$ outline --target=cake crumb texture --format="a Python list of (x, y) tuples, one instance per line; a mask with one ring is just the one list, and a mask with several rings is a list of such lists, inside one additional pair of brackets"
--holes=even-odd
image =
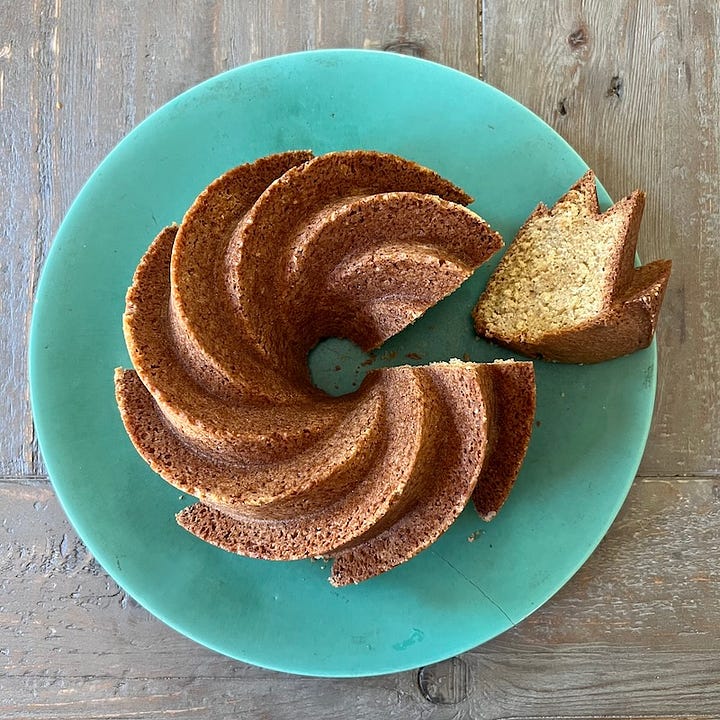
[(655, 332), (658, 315), (671, 270), (671, 261), (660, 260), (638, 268), (634, 267), (635, 249), (645, 201), (644, 192), (637, 190), (602, 213), (599, 208), (594, 174), (590, 170), (550, 209), (540, 204), (521, 228), (492, 275), (473, 312), (475, 328), (480, 335), (529, 356), (571, 363), (590, 363), (613, 359), (649, 345)]

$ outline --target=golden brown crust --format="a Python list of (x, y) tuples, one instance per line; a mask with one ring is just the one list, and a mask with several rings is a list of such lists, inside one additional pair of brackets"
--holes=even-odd
[[(336, 220), (338, 213), (351, 223), (355, 212), (371, 221), (376, 205), (362, 203), (353, 211), (358, 199), (384, 194), (411, 193), (437, 197), (461, 205), (471, 202), (470, 197), (450, 182), (427, 168), (390, 154), (360, 151), (327, 153), (286, 172), (263, 193), (245, 219), (239, 223), (231, 241), (231, 255), (237, 255), (238, 261), (228, 268), (228, 294), (238, 322), (255, 343), (259, 352), (271, 366), (279, 363), (282, 375), (306, 382), (307, 368), (304, 356), (318, 340), (315, 334), (306, 332), (304, 319), (288, 323), (286, 319), (306, 307), (312, 308), (323, 295), (316, 283), (289, 276), (288, 271), (299, 248), (305, 253), (309, 244), (318, 246), (313, 255), (320, 260), (331, 251), (335, 238), (335, 233), (324, 233), (322, 228)], [(386, 218), (378, 237), (381, 242), (388, 242), (390, 234), (414, 223), (414, 212), (405, 210)], [(487, 229), (483, 234), (477, 225), (476, 245), (485, 260), (502, 244), (500, 238), (483, 223)], [(445, 227), (436, 239), (439, 246), (446, 247), (452, 234)], [(355, 313), (341, 322), (346, 331), (352, 329)], [(351, 309), (343, 297), (336, 307)], [(376, 338), (376, 344), (390, 337), (385, 333)], [(468, 240), (466, 232), (457, 228), (457, 235)], [(361, 338), (354, 339), (359, 345), (368, 346)], [(421, 236), (416, 235), (408, 242), (417, 242)], [(273, 303), (263, 300), (272, 295)], [(466, 241), (465, 247), (469, 248), (474, 244)], [(483, 261), (476, 257), (474, 266)]]
[(358, 583), (408, 560), (437, 539), (457, 517), (467, 504), (487, 455), (488, 427), (492, 420), (486, 411), (485, 402), (487, 390), (483, 373), (472, 366), (439, 363), (418, 369), (432, 384), (438, 412), (426, 443), (427, 457), (423, 463), (415, 498), (388, 522), (379, 524), (363, 542), (333, 553), (334, 560), (330, 582), (336, 586)]
[[(490, 520), (507, 498), (519, 471), (531, 436), (535, 399), (533, 364), (512, 362), (477, 364), (452, 361), (423, 368), (434, 381), (444, 400), (447, 411), (433, 448), (433, 462), (427, 465), (427, 474), (422, 500), (400, 516), (392, 525), (360, 545), (336, 554), (330, 582), (337, 586), (360, 582), (412, 557), (435, 541), (451, 524), (464, 508), (471, 494), (478, 510), (486, 520)], [(448, 470), (440, 474), (437, 469), (444, 466)]]
[[(345, 334), (369, 347), (400, 330), (451, 291), (502, 244), (501, 238), (480, 218), (454, 201), (468, 202), (470, 197), (431, 171), (397, 157), (369, 152), (336, 153), (312, 160), (303, 152), (269, 157), (226, 173), (198, 197), (180, 226), (163, 230), (143, 258), (128, 292), (124, 328), (135, 371), (116, 371), (116, 397), (129, 437), (150, 466), (170, 483), (202, 501), (178, 514), (178, 523), (203, 539), (233, 552), (273, 560), (343, 553), (345, 583), (370, 576), (407, 559), (437, 537), (465, 505), (483, 462), (488, 423), (471, 422), (467, 399), (478, 413), (490, 384), (475, 367), (393, 368), (372, 373), (354, 395), (331, 399), (311, 384), (306, 364), (306, 352), (326, 334)], [(367, 552), (390, 533), (394, 550), (375, 563)], [(418, 509), (430, 497), (432, 511)], [(443, 430), (449, 424), (457, 429), (452, 437)]]
[[(292, 168), (304, 164), (313, 157), (309, 151), (296, 151), (268, 156), (232, 169), (209, 185), (198, 197), (184, 216), (173, 247), (170, 274), (168, 328), (178, 355), (182, 358), (188, 374), (212, 394), (234, 399), (238, 397), (279, 400), (312, 388), (299, 388), (265, 362), (252, 338), (243, 332), (236, 320), (225, 287), (224, 259), (230, 255), (228, 248), (232, 234), (270, 184)], [(257, 377), (263, 377), (263, 382), (257, 383)]]
[[(423, 456), (405, 452), (405, 460), (397, 466), (409, 474), (399, 493), (376, 486), (385, 469), (388, 454), (382, 455), (370, 481), (361, 484), (317, 517), (290, 517), (272, 522), (259, 518), (235, 517), (200, 502), (178, 513), (178, 523), (196, 536), (229, 551), (266, 559), (294, 559), (312, 554), (334, 557), (330, 583), (340, 586), (361, 582), (409, 559), (437, 539), (459, 515), (476, 487), (475, 503), (486, 519), (495, 514), (510, 493), (530, 438), (535, 397), (532, 363), (501, 362), (487, 365), (453, 362), (415, 368), (403, 367), (375, 371), (386, 381), (394, 377), (402, 388), (412, 376), (422, 379), (424, 390), (419, 407), (424, 407)], [(389, 455), (397, 455), (402, 438), (396, 434)]]
[(531, 348), (515, 347), (516, 351), (561, 362), (591, 364), (627, 355), (650, 345), (656, 329), (658, 316), (671, 271), (671, 262), (667, 260), (658, 260), (636, 269), (633, 274), (631, 285), (625, 289), (625, 295), (614, 299), (611, 305), (598, 318), (566, 331), (547, 335), (542, 342)]

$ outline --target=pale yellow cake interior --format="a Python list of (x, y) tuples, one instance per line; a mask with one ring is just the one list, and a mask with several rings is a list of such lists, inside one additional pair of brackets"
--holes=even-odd
[(519, 234), (511, 244), (479, 303), (475, 314), (484, 319), (488, 332), (501, 337), (515, 337), (527, 342), (534, 342), (547, 333), (573, 327), (597, 315), (602, 309), (612, 269), (610, 260), (617, 247), (617, 239), (624, 222), (623, 215), (614, 213), (598, 218), (588, 207), (579, 191), (573, 191), (550, 211), (536, 216)]

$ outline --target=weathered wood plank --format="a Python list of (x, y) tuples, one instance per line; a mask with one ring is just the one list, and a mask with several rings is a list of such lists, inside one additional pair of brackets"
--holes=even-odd
[(318, 681), (268, 672), (213, 654), (167, 628), (121, 592), (92, 559), (69, 526), (49, 485), (43, 481), (0, 482), (0, 504), (6, 511), (0, 534), (0, 714), (4, 717), (58, 718), (123, 717), (231, 717), (241, 709), (255, 717), (378, 717), (471, 717), (498, 718), (565, 717), (712, 717), (720, 714), (720, 605), (720, 571), (714, 561), (718, 551), (717, 528), (720, 517), (720, 487), (716, 479), (696, 478), (685, 481), (664, 478), (637, 481), (627, 503), (603, 544), (571, 582), (541, 610), (498, 639), (462, 656), (450, 691), (442, 687), (449, 679), (447, 668), (439, 668), (420, 690), (416, 671), (363, 680)]
[(720, 64), (716, 50), (720, 45), (720, 6), (713, 0), (640, 1), (527, 3), (522, 0), (494, 0), (486, 3), (484, 26), (486, 79), (530, 107), (554, 127), (586, 158), (613, 196), (619, 197), (640, 186), (649, 194), (638, 250), (645, 260), (671, 256), (675, 267), (659, 328), (659, 386), (654, 426), (641, 470), (644, 475), (717, 473), (720, 469), (720, 392), (720, 357), (711, 350), (718, 345), (720, 210), (717, 201), (717, 178), (720, 171)]
[(220, 35), (216, 45), (227, 53), (216, 58), (216, 68), (231, 66), (286, 52), (328, 47), (360, 47), (391, 50), (428, 58), (475, 75), (479, 74), (478, 3), (473, 0), (455, 2), (448, 0), (369, 0), (365, 2), (354, 0), (320, 0), (310, 3), (298, 3), (291, 0), (274, 0), (270, 2), (222, 3), (217, 15), (216, 28)]
[[(0, 84), (0, 164), (4, 170), (0, 193), (0, 334), (0, 423), (4, 429), (0, 436), (0, 475), (28, 473), (33, 470), (33, 432), (25, 378), (27, 361), (26, 340), (31, 301), (30, 280), (35, 273), (34, 238), (43, 233), (45, 220), (41, 200), (41, 187), (47, 172), (46, 146), (40, 142), (42, 117), (39, 108), (41, 91), (38, 72), (40, 36), (37, 25), (30, 13), (20, 13), (9, 3), (1, 3), (0, 8)], [(16, 34), (3, 32), (7, 28), (13, 28)]]
[[(514, 687), (510, 697), (502, 698), (510, 689), (503, 673), (514, 675), (524, 666), (522, 660), (512, 665), (470, 665), (469, 672), (481, 674), (491, 670), (493, 677), (476, 690), (472, 698), (459, 705), (430, 704), (420, 697), (410, 676), (396, 688), (395, 676), (384, 680), (385, 686), (376, 687), (367, 680), (313, 680), (272, 675), (249, 682), (235, 678), (213, 681), (203, 677), (149, 681), (138, 678), (9, 678), (6, 684), (10, 692), (32, 694), (32, 701), (18, 711), (10, 705), (0, 705), (3, 720), (166, 720), (171, 717), (186, 720), (235, 720), (241, 717), (256, 720), (333, 720), (348, 718), (355, 720), (417, 720), (520, 720), (524, 718), (535, 720), (717, 720), (717, 705), (713, 703), (714, 688), (705, 686), (681, 687), (686, 669), (697, 674), (710, 656), (688, 659), (679, 673), (675, 674), (668, 658), (661, 658), (657, 673), (649, 669), (646, 660), (638, 655), (635, 664), (616, 667), (617, 674), (631, 670), (643, 678), (635, 689), (638, 698), (642, 698), (646, 686), (659, 672), (673, 678), (672, 688), (665, 689), (664, 697), (674, 691), (678, 701), (641, 700), (626, 705), (623, 692), (607, 706), (614, 709), (607, 713), (598, 710), (606, 698), (624, 684), (615, 675), (607, 680), (602, 671), (576, 674), (572, 688), (560, 687), (553, 683), (560, 670), (574, 671), (572, 658), (562, 659), (553, 671), (536, 675), (535, 681), (520, 694)], [(530, 708), (539, 708), (540, 712), (528, 713)], [(573, 694), (577, 702), (568, 699)]]

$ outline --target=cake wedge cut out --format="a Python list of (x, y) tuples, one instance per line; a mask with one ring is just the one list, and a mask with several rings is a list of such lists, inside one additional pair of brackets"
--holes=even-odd
[(645, 203), (645, 194), (638, 189), (604, 212), (600, 212), (594, 174), (589, 170), (551, 209), (540, 203), (521, 228), (492, 275), (473, 312), (474, 326), (479, 335), (527, 356), (566, 363), (590, 364), (624, 356), (649, 345), (655, 333), (658, 316), (671, 271), (670, 260), (657, 260), (641, 267), (634, 267), (636, 244)]

